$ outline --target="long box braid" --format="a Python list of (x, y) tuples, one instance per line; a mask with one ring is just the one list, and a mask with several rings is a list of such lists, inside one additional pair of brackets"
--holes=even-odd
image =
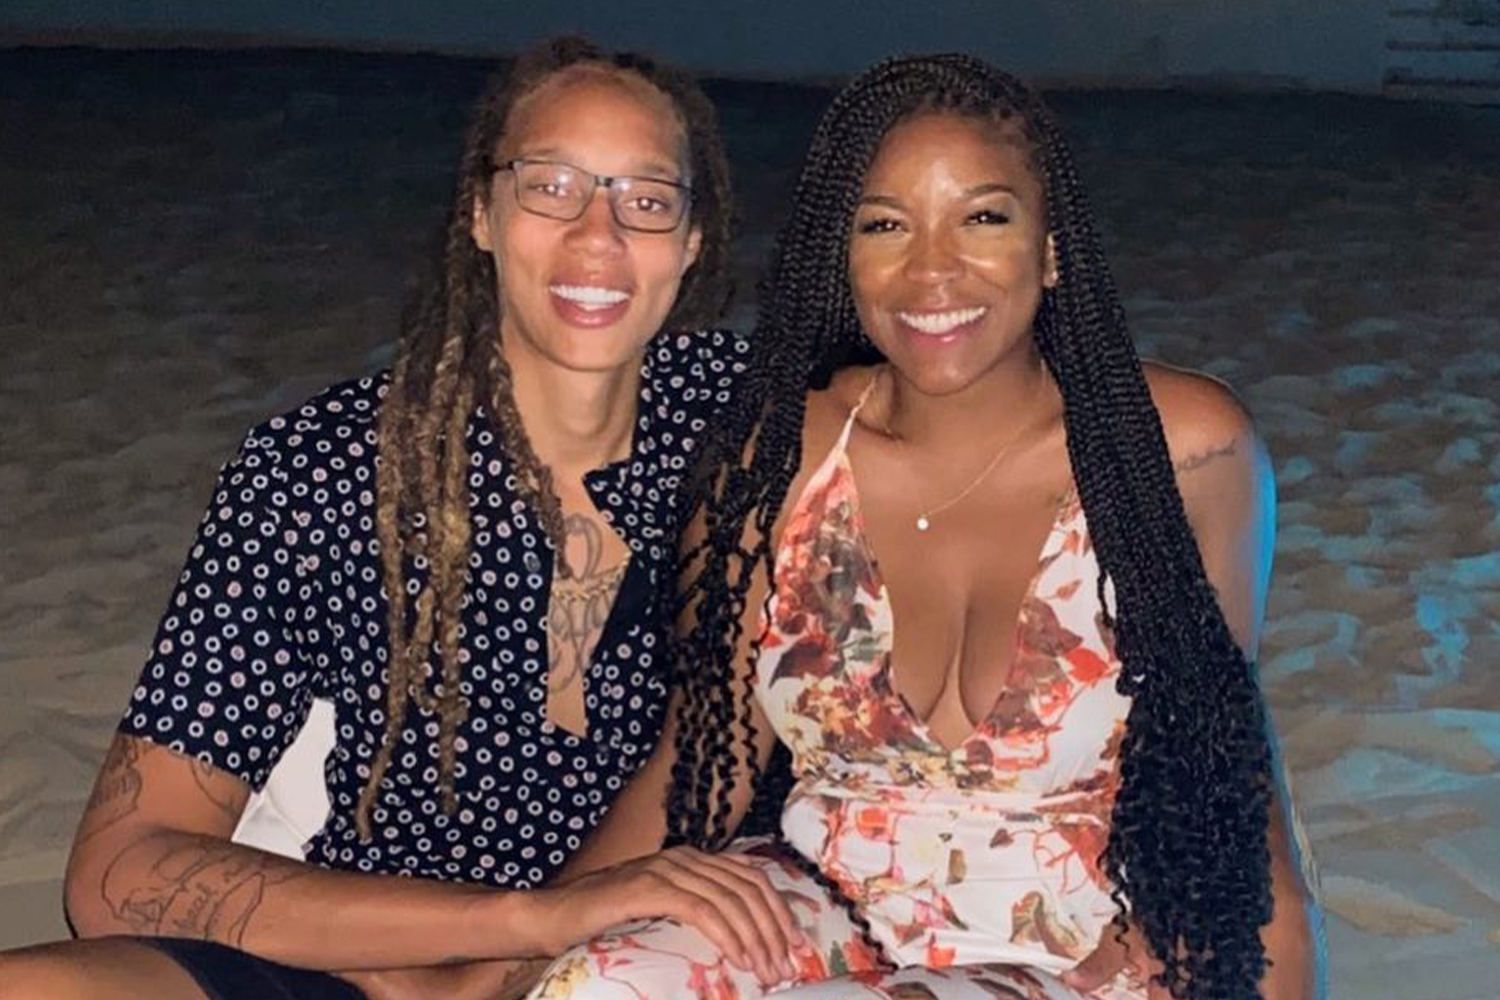
[[(1137, 923), (1165, 968), (1160, 978), (1175, 996), (1204, 1000), (1255, 998), (1267, 963), (1259, 932), (1272, 913), (1268, 836), (1272, 778), (1265, 712), (1254, 668), (1234, 641), (1204, 569), (1175, 481), (1159, 415), (1154, 407), (1068, 146), (1040, 98), (1016, 79), (966, 55), (886, 60), (855, 79), (834, 100), (815, 134), (762, 290), (750, 389), (720, 421), (721, 439), (705, 453), (706, 521), (710, 528), (685, 598), (692, 612), (684, 653), (694, 669), (683, 679), (687, 700), (677, 738), (678, 759), (669, 806), (673, 841), (719, 846), (733, 833), (724, 825), (736, 754), (755, 762), (748, 746), (728, 747), (734, 721), (749, 729), (749, 707), (731, 700), (736, 630), (752, 571), (773, 574), (770, 532), (799, 466), (805, 394), (843, 366), (879, 357), (860, 331), (847, 275), (848, 234), (865, 172), (889, 128), (912, 115), (938, 110), (992, 123), (998, 139), (1023, 142), (1043, 187), (1061, 280), (1044, 294), (1033, 326), (1039, 351), (1062, 393), (1069, 459), (1100, 564), (1099, 600), (1123, 667), (1118, 689), (1131, 697), (1108, 841), (1100, 861), (1117, 902), (1116, 934)], [(790, 780), (784, 767), (760, 776), (748, 826), (772, 821)]]

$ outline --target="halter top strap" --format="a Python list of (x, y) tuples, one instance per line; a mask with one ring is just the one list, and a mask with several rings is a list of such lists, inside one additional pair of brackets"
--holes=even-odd
[(880, 379), (881, 371), (877, 370), (861, 393), (848, 415), (834, 449), (837, 454), (845, 450), (856, 419), (868, 400)]

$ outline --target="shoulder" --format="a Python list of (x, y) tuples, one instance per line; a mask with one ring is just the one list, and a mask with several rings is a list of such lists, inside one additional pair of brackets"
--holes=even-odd
[(807, 396), (804, 423), (804, 441), (812, 452), (820, 453), (832, 445), (848, 419), (872, 385), (881, 370), (880, 365), (863, 365), (844, 368), (835, 373), (826, 388), (812, 391)]
[(856, 366), (838, 370), (825, 388), (809, 391), (806, 396), (801, 437), (801, 461), (787, 494), (790, 501), (800, 495), (804, 486), (836, 444), (842, 431), (879, 372), (879, 366)]
[(382, 372), (336, 384), (320, 392), (295, 408), (274, 416), (252, 429), (247, 439), (267, 445), (294, 449), (303, 443), (325, 437), (344, 437), (373, 428), (389, 382), (388, 372)]
[(706, 329), (692, 332), (670, 332), (661, 334), (650, 345), (646, 359), (646, 375), (649, 386), (664, 402), (689, 405), (707, 401), (725, 402), (749, 367), (750, 343), (747, 337), (726, 329)]
[(1275, 485), (1269, 455), (1245, 407), (1223, 382), (1201, 374), (1154, 364), (1146, 366), (1147, 379), (1166, 434), (1177, 484), (1209, 583), (1213, 585), (1227, 624), (1247, 656), (1253, 658), (1257, 652), (1269, 578), (1275, 530)]
[(1253, 421), (1248, 411), (1230, 387), (1222, 381), (1207, 374), (1148, 361), (1143, 365), (1153, 400), (1159, 413), (1174, 466), (1204, 461), (1213, 453), (1229, 449), (1238, 450), (1242, 445), (1258, 438)]
[(340, 481), (367, 478), (375, 460), (377, 410), (388, 386), (388, 373), (383, 372), (330, 386), (297, 407), (263, 421), (246, 434), (237, 454), (221, 471), (221, 486), (246, 484), (257, 489), (297, 482), (303, 484), (298, 494), (326, 483), (335, 488)]
[(1265, 445), (1248, 410), (1227, 384), (1209, 375), (1152, 362), (1144, 365), (1147, 381), (1162, 424), (1178, 485), (1190, 518), (1196, 525), (1223, 516), (1238, 519), (1252, 516), (1273, 496), (1273, 473)]

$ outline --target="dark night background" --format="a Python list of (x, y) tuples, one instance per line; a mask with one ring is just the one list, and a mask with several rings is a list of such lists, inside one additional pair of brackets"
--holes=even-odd
[(468, 106), (499, 55), (564, 28), (656, 52), (705, 74), (728, 137), (741, 207), (732, 325), (752, 321), (751, 292), (830, 81), (896, 50), (964, 48), (1042, 81), (1077, 150), (1142, 353), (1224, 376), (1254, 412), (1277, 465), (1281, 517), (1261, 668), (1323, 880), (1335, 1000), (1492, 1000), (1500, 968), (1500, 406), (1500, 108), (1500, 5), (1493, 0), (1381, 3), (1190, 0), (863, 2), (445, 4), (316, 2), (102, 4), (0, 0), (0, 679), (0, 948), (62, 935), (59, 881), (72, 829), (217, 470), (248, 427), (388, 358), (403, 293), (436, 242)]

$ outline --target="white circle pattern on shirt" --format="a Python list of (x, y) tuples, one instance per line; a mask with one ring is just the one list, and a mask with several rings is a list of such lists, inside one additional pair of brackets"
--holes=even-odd
[[(644, 366), (638, 422), (630, 457), (584, 477), (600, 513), (624, 538), (634, 557), (587, 675), (588, 736), (576, 737), (545, 720), (545, 603), (553, 553), (523, 501), (481, 410), (469, 430), (472, 545), (461, 632), (462, 689), (471, 717), (459, 735), (455, 780), (460, 806), (450, 817), (439, 807), (437, 721), (412, 706), (372, 816), (372, 842), (359, 843), (353, 812), (384, 728), (387, 650), (386, 605), (374, 528), (376, 415), (386, 376), (348, 382), (253, 430), (220, 478), (120, 728), (221, 767), (259, 788), (298, 730), (315, 695), (335, 701), (337, 740), (325, 769), (332, 809), (328, 823), (306, 846), (309, 859), (331, 867), (479, 882), (518, 888), (540, 885), (560, 868), (651, 748), (660, 730), (665, 703), (662, 625), (650, 615), (667, 580), (677, 525), (676, 492), (697, 440), (714, 411), (728, 403), (748, 345), (727, 332), (659, 336)], [(426, 567), (417, 559), (409, 568), (408, 591), (418, 590)]]

